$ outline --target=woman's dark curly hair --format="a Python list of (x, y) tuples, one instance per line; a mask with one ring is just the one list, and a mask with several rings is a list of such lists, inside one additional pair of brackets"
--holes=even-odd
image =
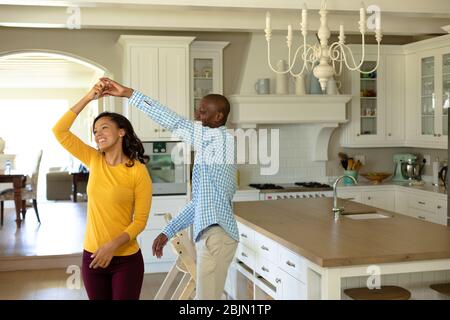
[(144, 148), (142, 143), (135, 133), (131, 123), (127, 118), (122, 115), (117, 113), (107, 112), (101, 112), (95, 119), (93, 123), (93, 128), (95, 127), (95, 123), (102, 117), (107, 117), (117, 125), (119, 129), (124, 129), (125, 133), (122, 142), (122, 149), (124, 153), (130, 160), (126, 165), (127, 167), (131, 167), (134, 165), (134, 161), (137, 160), (144, 164), (146, 164), (149, 160), (149, 156), (144, 155)]

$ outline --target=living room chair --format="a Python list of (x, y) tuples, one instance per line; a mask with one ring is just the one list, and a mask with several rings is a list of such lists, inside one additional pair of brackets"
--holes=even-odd
[[(43, 152), (41, 149), (38, 153), (31, 177), (27, 177), (27, 182), (21, 193), (22, 197), (22, 213), (23, 219), (25, 219), (26, 211), (26, 200), (32, 200), (33, 206), (38, 222), (41, 223), (38, 211), (37, 204), (37, 186), (38, 182), (39, 170)], [(4, 219), (4, 201), (14, 201), (14, 189), (7, 189), (0, 192), (0, 199), (1, 225), (3, 225)]]

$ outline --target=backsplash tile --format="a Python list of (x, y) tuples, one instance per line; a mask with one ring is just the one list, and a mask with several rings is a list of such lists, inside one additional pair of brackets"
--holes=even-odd
[(269, 182), (276, 183), (289, 183), (301, 181), (311, 181), (328, 182), (326, 175), (326, 162), (322, 161), (312, 161), (313, 139), (311, 139), (309, 125), (267, 125), (261, 126), (257, 129), (267, 129), (269, 134), (268, 140), (270, 140), (270, 129), (279, 129), (280, 142), (279, 149), (279, 171), (274, 175), (261, 175), (260, 170), (260, 165), (252, 165), (244, 164), (238, 165), (240, 175), (241, 187), (250, 183), (265, 183)]

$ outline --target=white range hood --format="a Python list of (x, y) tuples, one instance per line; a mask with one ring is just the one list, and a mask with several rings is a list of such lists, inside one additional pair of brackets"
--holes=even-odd
[(320, 161), (328, 161), (328, 144), (332, 133), (340, 124), (348, 121), (346, 115), (346, 103), (351, 100), (352, 95), (306, 95), (302, 96), (292, 95), (228, 95), (231, 106), (230, 122), (240, 127), (247, 128), (254, 128), (258, 125), (265, 124), (312, 124), (313, 135), (316, 139), (315, 148), (313, 155), (313, 160)]

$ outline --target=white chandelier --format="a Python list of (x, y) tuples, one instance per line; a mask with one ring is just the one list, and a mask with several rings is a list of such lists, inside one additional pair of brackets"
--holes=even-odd
[[(318, 33), (320, 44), (310, 45), (306, 44), (307, 30), (307, 9), (305, 3), (302, 10), (302, 20), (300, 24), (301, 33), (303, 37), (303, 45), (298, 46), (291, 63), (292, 31), (292, 26), (288, 25), (287, 41), (288, 53), (288, 66), (287, 70), (277, 70), (271, 65), (270, 48), (270, 41), (272, 35), (270, 17), (270, 12), (266, 13), (266, 22), (265, 35), (268, 48), (267, 52), (268, 56), (268, 63), (271, 70), (278, 74), (284, 74), (289, 73), (295, 77), (299, 77), (306, 71), (310, 71), (308, 64), (314, 66), (317, 61), (320, 63), (313, 68), (313, 75), (319, 79), (322, 91), (325, 91), (328, 80), (335, 75), (339, 76), (342, 72), (343, 63), (350, 71), (357, 71), (361, 73), (371, 73), (377, 69), (379, 64), (380, 44), (382, 37), (379, 9), (375, 18), (375, 38), (377, 42), (378, 53), (376, 66), (371, 71), (365, 71), (361, 70), (365, 57), (365, 36), (367, 28), (366, 10), (363, 3), (360, 9), (359, 29), (362, 39), (362, 52), (361, 61), (357, 64), (351, 50), (345, 43), (344, 26), (340, 25), (339, 41), (333, 43), (328, 46), (328, 41), (330, 37), (330, 31), (328, 27), (327, 19), (326, 0), (323, 0), (319, 11), (321, 24)], [(292, 71), (298, 57), (304, 62), (300, 72), (296, 73)], [(301, 56), (297, 54), (303, 49)], [(336, 70), (336, 64), (338, 64), (338, 70)]]

